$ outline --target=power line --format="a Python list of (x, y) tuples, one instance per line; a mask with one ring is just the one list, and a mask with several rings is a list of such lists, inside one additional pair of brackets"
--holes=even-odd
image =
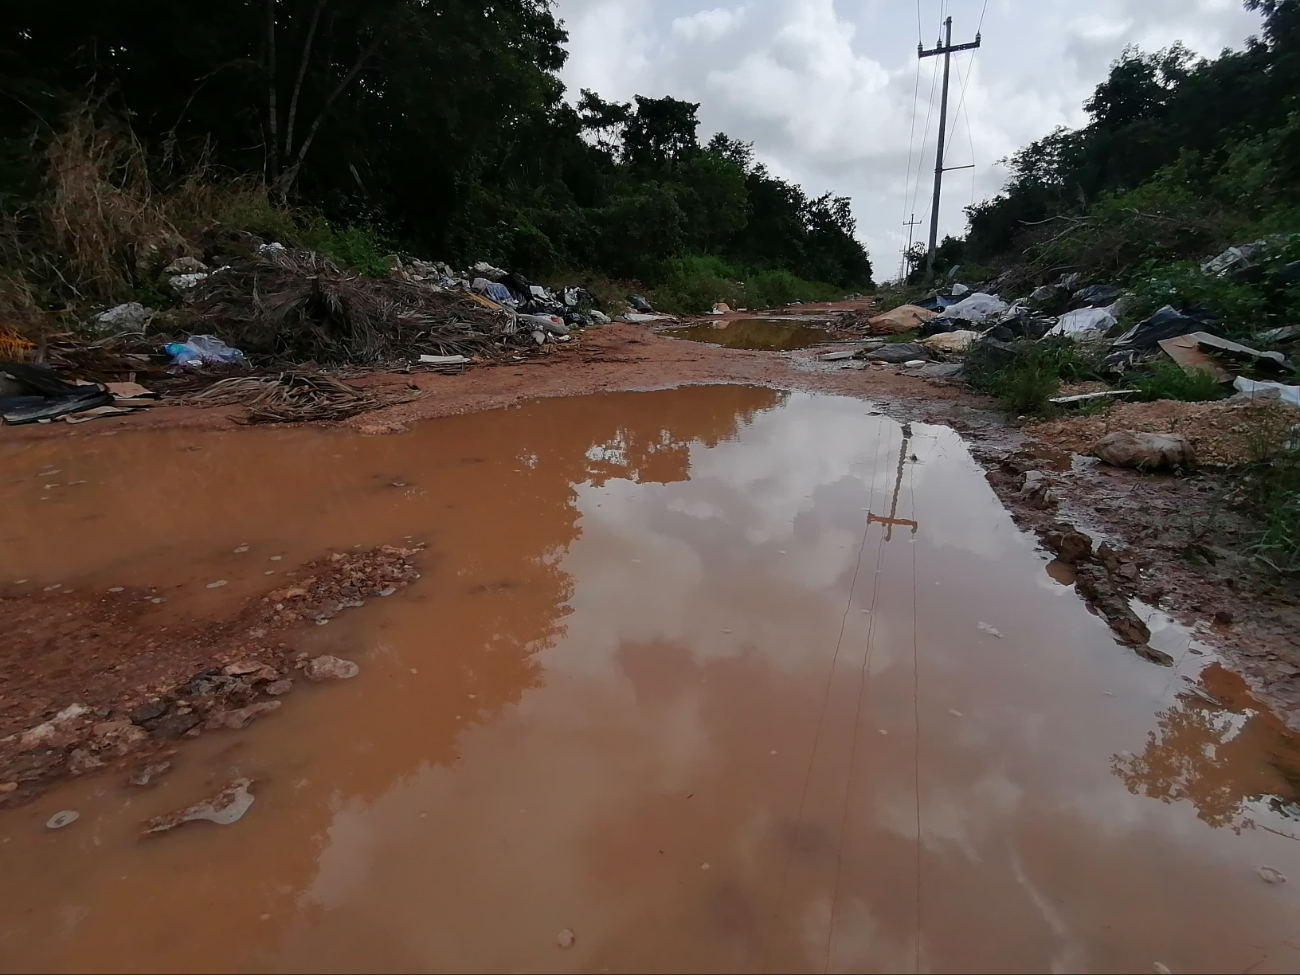
[(977, 33), (979, 33), (985, 18), (988, 8), (989, 0), (984, 0), (983, 6), (977, 27)]

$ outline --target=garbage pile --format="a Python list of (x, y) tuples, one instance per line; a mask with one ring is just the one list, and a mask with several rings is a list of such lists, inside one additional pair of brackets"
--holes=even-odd
[[(48, 422), (78, 414), (91, 417), (148, 405), (144, 398), (123, 405), (109, 387), (113, 380), (142, 378), (158, 390), (205, 404), (245, 403), (251, 422), (341, 418), (383, 404), (330, 378), (312, 379), (306, 372), (357, 367), (384, 367), (456, 373), (478, 361), (522, 357), (545, 346), (573, 342), (574, 330), (610, 322), (589, 290), (570, 286), (554, 292), (485, 262), (461, 272), (444, 263), (391, 258), (391, 275), (380, 279), (346, 272), (317, 252), (289, 248), (239, 231), (215, 231), (198, 242), (200, 257), (181, 256), (163, 268), (157, 285), (181, 297), (182, 307), (161, 313), (134, 301), (97, 312), (79, 334), (47, 336), (37, 363), (0, 366), (0, 414), (7, 423)], [(657, 320), (645, 298), (629, 298), (630, 319)], [(26, 342), (2, 345), (8, 358), (32, 357), (34, 346)], [(198, 400), (191, 395), (217, 382), (221, 387)], [(231, 377), (247, 377), (251, 382), (221, 384)], [(68, 376), (88, 377), (76, 385), (63, 381)]]
[[(240, 353), (269, 362), (287, 364), (313, 362), (323, 365), (368, 365), (408, 361), (425, 353), (493, 356), (533, 341), (531, 330), (522, 328), (515, 312), (474, 292), (457, 291), (402, 277), (379, 279), (347, 274), (316, 252), (266, 248), (255, 257), (236, 260), (192, 287), (187, 299), (191, 307), (190, 326), (195, 331), (209, 332)], [(196, 357), (199, 364), (240, 361), (234, 354), (205, 342)], [(178, 364), (196, 361), (188, 349), (173, 355)]]
[[(977, 291), (959, 283), (870, 319), (867, 327), (872, 334), (893, 335), (916, 332), (918, 345), (927, 354), (961, 354), (977, 348), (987, 355), (1012, 354), (1010, 342), (1060, 337), (1101, 347), (1105, 370), (1115, 378), (1160, 359), (1174, 362), (1187, 373), (1203, 373), (1236, 388), (1239, 398), (1278, 400), (1300, 406), (1300, 387), (1283, 380), (1294, 375), (1294, 364), (1286, 352), (1300, 342), (1300, 324), (1260, 332), (1253, 340), (1265, 346), (1262, 350), (1225, 337), (1218, 314), (1202, 305), (1166, 306), (1129, 328), (1121, 324), (1129, 298), (1123, 289), (1104, 283), (1087, 283), (1079, 273), (1070, 273), (1033, 290), (1026, 298), (1009, 302), (993, 291)], [(1279, 286), (1300, 283), (1300, 261), (1272, 268), (1267, 257), (1284, 238), (1271, 238), (1231, 248), (1202, 264), (1202, 273), (1243, 281), (1268, 281)], [(1052, 402), (1081, 402), (1114, 392), (1063, 398)], [(872, 351), (860, 357), (879, 358)]]

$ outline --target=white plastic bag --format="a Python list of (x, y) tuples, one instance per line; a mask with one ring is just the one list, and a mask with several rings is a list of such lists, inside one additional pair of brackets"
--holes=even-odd
[(943, 312), (945, 317), (977, 323), (994, 316), (999, 316), (1008, 310), (1009, 305), (997, 296), (977, 291)]
[(1069, 312), (1059, 318), (1057, 324), (1047, 334), (1053, 336), (1068, 336), (1077, 341), (1083, 341), (1099, 336), (1116, 324), (1117, 320), (1107, 308), (1085, 308)]

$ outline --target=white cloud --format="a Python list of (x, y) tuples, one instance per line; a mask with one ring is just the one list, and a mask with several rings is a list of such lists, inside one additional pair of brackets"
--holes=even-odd
[(697, 41), (714, 42), (726, 35), (744, 17), (745, 7), (734, 10), (722, 8), (700, 11), (694, 15), (679, 17), (672, 22), (672, 30), (673, 34), (689, 43)]
[[(570, 59), (563, 76), (575, 97), (579, 88), (593, 88), (607, 98), (671, 95), (701, 103), (702, 139), (719, 130), (751, 142), (773, 172), (802, 184), (811, 196), (830, 191), (853, 197), (860, 237), (867, 243), (881, 278), (895, 272), (906, 233), (901, 222), (914, 210), (927, 225), (937, 126), (933, 111), (925, 143), (927, 108), (938, 57), (921, 62), (918, 82), (916, 6), (891, 0), (759, 0), (727, 6), (671, 0), (558, 0), (557, 11), (570, 30)], [(1258, 31), (1259, 19), (1234, 0), (1096, 0), (1083, 12), (1069, 0), (991, 0), (983, 26), (983, 45), (979, 53), (954, 57), (949, 165), (977, 164), (976, 170), (951, 173), (945, 180), (940, 233), (962, 233), (965, 205), (998, 192), (1006, 174), (995, 162), (1059, 125), (1079, 126), (1085, 119), (1081, 105), (1128, 43), (1154, 49), (1181, 40), (1198, 53), (1210, 56)], [(977, 25), (983, 0), (948, 0), (956, 42), (967, 40)], [(922, 0), (922, 37), (929, 48), (938, 34), (939, 0)], [(920, 90), (910, 153), (914, 92)]]

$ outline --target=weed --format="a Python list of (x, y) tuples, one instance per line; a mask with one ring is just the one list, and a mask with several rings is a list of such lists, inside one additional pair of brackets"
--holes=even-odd
[(1023, 414), (1043, 414), (1051, 412), (1050, 398), (1056, 394), (1062, 382), (1094, 379), (1097, 375), (1097, 361), (1085, 346), (1063, 339), (1022, 340), (1012, 344), (1009, 350), (985, 343), (978, 343), (966, 358), (964, 374), (972, 386), (998, 398), (1008, 410)]
[(1225, 398), (1230, 392), (1206, 372), (1187, 373), (1179, 366), (1171, 362), (1157, 361), (1132, 377), (1130, 384), (1138, 389), (1143, 400), (1177, 400), (1191, 402), (1209, 401)]

